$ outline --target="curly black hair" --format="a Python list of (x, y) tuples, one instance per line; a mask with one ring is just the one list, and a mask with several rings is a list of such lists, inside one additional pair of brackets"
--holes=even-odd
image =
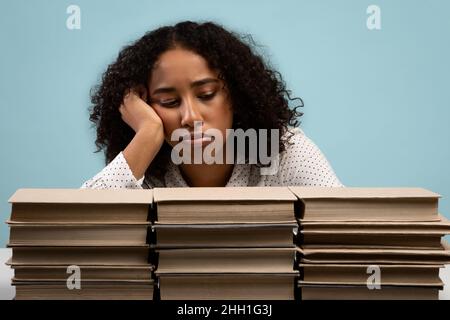
[[(147, 87), (149, 75), (155, 63), (162, 53), (176, 46), (187, 49), (203, 57), (211, 69), (219, 72), (219, 78), (223, 79), (230, 95), (233, 112), (233, 129), (280, 129), (279, 153), (283, 152), (291, 136), (287, 130), (288, 126), (295, 127), (299, 125), (298, 118), (304, 114), (296, 109), (304, 106), (301, 98), (292, 98), (279, 72), (272, 69), (256, 51), (256, 45), (251, 36), (234, 33), (213, 22), (198, 23), (185, 20), (173, 26), (164, 26), (149, 32), (133, 43), (124, 47), (119, 53), (116, 61), (109, 65), (103, 76), (100, 84), (92, 88), (91, 95), (90, 120), (97, 129), (96, 152), (104, 150), (106, 164), (110, 163), (130, 142), (136, 133), (122, 120), (119, 108), (128, 89), (139, 86)], [(170, 158), (171, 146), (165, 142), (145, 173), (146, 179), (151, 176), (162, 179), (166, 170), (167, 162)], [(293, 101), (298, 101), (298, 105), (292, 108), (288, 104)]]

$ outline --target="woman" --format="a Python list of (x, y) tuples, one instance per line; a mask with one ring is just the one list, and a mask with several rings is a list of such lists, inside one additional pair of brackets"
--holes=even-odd
[[(341, 183), (321, 151), (298, 127), (297, 118), (303, 114), (296, 109), (303, 106), (301, 98), (291, 98), (279, 73), (272, 70), (252, 48), (252, 41), (248, 41), (214, 23), (196, 23), (187, 21), (153, 30), (121, 51), (117, 59), (104, 73), (101, 84), (93, 93), (90, 120), (97, 126), (96, 153), (104, 149), (107, 167), (83, 184), (81, 188), (135, 188), (174, 187), (273, 186), (298, 185), (340, 187)], [(198, 149), (206, 153), (209, 144), (216, 143), (216, 148), (210, 154), (223, 161), (207, 162), (203, 156), (201, 162), (186, 161), (179, 163), (174, 162), (175, 149), (180, 146), (178, 139), (172, 138), (184, 129), (186, 141), (180, 141), (187, 147), (178, 152), (189, 160)], [(257, 142), (244, 139), (244, 151), (237, 149), (236, 144), (229, 150), (230, 132), (233, 128), (242, 132), (256, 131)], [(273, 149), (273, 145), (278, 152), (269, 165), (261, 160), (261, 150)], [(223, 141), (210, 135), (201, 135), (211, 129), (223, 137)], [(262, 129), (271, 130), (279, 135), (262, 134)], [(289, 102), (299, 101), (300, 105), (290, 109)], [(258, 157), (250, 157), (252, 146), (257, 151)], [(272, 170), (262, 173), (269, 166)]]

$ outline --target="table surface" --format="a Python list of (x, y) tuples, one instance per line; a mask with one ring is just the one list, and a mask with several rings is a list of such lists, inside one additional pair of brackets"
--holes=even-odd
[[(15, 290), (13, 286), (11, 286), (11, 279), (13, 276), (13, 270), (9, 266), (5, 265), (6, 261), (11, 257), (11, 249), (5, 248), (0, 248), (0, 300), (10, 300), (14, 298), (15, 294)], [(439, 298), (441, 300), (450, 300), (450, 265), (446, 265), (446, 267), (440, 270), (440, 276), (445, 285), (444, 286), (444, 290), (440, 291)]]

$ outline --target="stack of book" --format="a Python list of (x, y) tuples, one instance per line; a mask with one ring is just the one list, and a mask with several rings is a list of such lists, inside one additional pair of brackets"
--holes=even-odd
[(156, 272), (159, 280), (160, 299), (281, 299), (286, 300), (293, 299), (298, 273), (294, 268), (295, 248), (293, 233), (297, 227), (294, 211), (294, 204), (297, 199), (287, 188), (279, 187), (268, 188), (258, 187), (237, 188), (154, 188), (154, 200), (157, 218), (154, 226), (156, 237), (156, 248), (158, 255), (158, 266)]
[(437, 299), (443, 284), (439, 276), (439, 270), (450, 261), (450, 247), (441, 237), (450, 233), (450, 222), (438, 213), (438, 194), (419, 188), (321, 188), (289, 187), (299, 200), (298, 215), (299, 230), (297, 238), (298, 254), (297, 259), (300, 272), (299, 294), (303, 299)]
[(16, 299), (153, 299), (154, 287), (153, 269), (154, 265), (150, 260), (148, 239), (149, 217), (152, 201), (152, 190), (100, 190), (78, 189), (19, 189), (9, 200), (12, 205), (11, 218), (7, 222), (10, 227), (10, 240), (8, 246), (12, 248), (13, 255), (8, 264), (15, 270), (12, 282), (16, 289)]

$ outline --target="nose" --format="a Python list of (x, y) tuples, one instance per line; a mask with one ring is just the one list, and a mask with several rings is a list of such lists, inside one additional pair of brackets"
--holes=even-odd
[(191, 97), (187, 97), (189, 98), (184, 99), (179, 109), (181, 114), (181, 126), (184, 127), (189, 127), (194, 128), (194, 123), (197, 121), (203, 122), (203, 119), (196, 103)]

